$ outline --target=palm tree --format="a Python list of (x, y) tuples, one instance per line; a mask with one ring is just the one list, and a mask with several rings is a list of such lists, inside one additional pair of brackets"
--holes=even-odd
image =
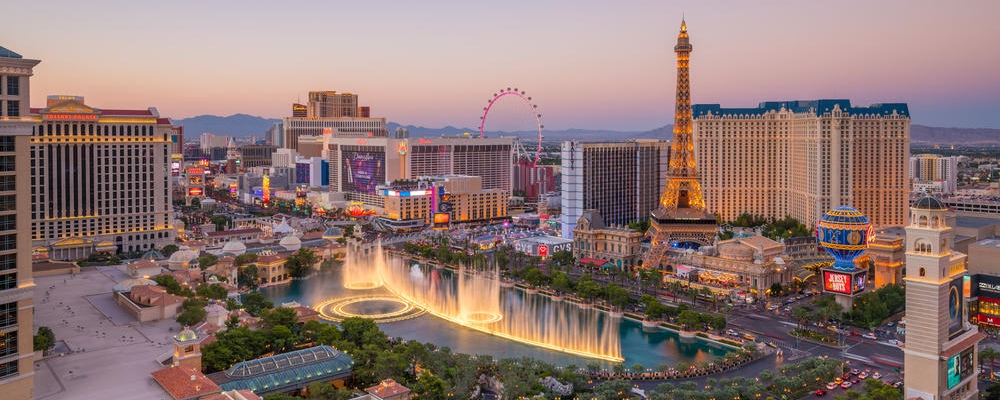
[(800, 330), (802, 329), (804, 324), (810, 319), (811, 312), (810, 308), (799, 306), (792, 309), (792, 316), (796, 321)]
[(994, 376), (994, 361), (1000, 358), (1000, 352), (998, 352), (992, 348), (984, 346), (980, 348), (979, 355), (979, 360), (981, 365), (984, 363), (989, 363), (990, 369), (990, 377)]

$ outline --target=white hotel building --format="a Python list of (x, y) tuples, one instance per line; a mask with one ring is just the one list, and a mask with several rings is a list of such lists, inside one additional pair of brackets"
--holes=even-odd
[(907, 211), (901, 205), (908, 204), (910, 117), (906, 103), (877, 104), (866, 107), (853, 107), (848, 100), (815, 100), (806, 101), (765, 102), (754, 108), (723, 108), (716, 104), (698, 104), (693, 106), (693, 137), (700, 180), (709, 213), (720, 215), (723, 221), (731, 221), (743, 212), (779, 219), (789, 216), (813, 227), (825, 211), (843, 205), (851, 205), (866, 215), (875, 226), (898, 226), (907, 223)]

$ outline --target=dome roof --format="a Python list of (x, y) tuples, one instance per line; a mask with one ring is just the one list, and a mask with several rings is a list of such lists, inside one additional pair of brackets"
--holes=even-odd
[(301, 241), (297, 236), (290, 235), (283, 238), (279, 241), (279, 245), (283, 247), (287, 250), (292, 251), (298, 250), (301, 246)]
[(175, 340), (179, 342), (184, 342), (196, 340), (197, 336), (195, 332), (186, 326), (179, 334), (175, 336)]
[(834, 223), (853, 225), (866, 225), (870, 223), (866, 216), (856, 209), (849, 206), (841, 206), (826, 212), (820, 220)]
[(169, 262), (174, 263), (180, 263), (189, 262), (198, 258), (198, 252), (194, 250), (187, 249), (185, 250), (179, 250), (173, 253), (169, 259)]
[(941, 201), (935, 198), (928, 196), (926, 196), (919, 199), (914, 202), (912, 207), (916, 209), (933, 210), (943, 210), (947, 208)]
[(234, 255), (241, 255), (246, 252), (247, 248), (242, 242), (236, 240), (232, 240), (225, 244), (225, 245), (222, 249), (222, 253), (228, 253)]
[(749, 259), (753, 257), (755, 251), (750, 247), (737, 242), (730, 242), (728, 243), (723, 243), (718, 246), (719, 256), (723, 258), (734, 259)]

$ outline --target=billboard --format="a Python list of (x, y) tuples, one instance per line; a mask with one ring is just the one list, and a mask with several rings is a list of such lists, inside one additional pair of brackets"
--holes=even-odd
[(849, 295), (858, 293), (864, 290), (866, 286), (867, 275), (866, 271), (860, 270), (848, 273), (831, 270), (822, 270), (822, 274), (824, 291)]
[(974, 347), (971, 347), (948, 359), (946, 372), (947, 384), (948, 389), (955, 387), (963, 380), (971, 375), (974, 371), (975, 366), (973, 365)]
[(962, 333), (964, 329), (964, 315), (965, 306), (963, 294), (963, 286), (964, 280), (962, 276), (958, 276), (950, 281), (948, 287), (948, 315), (949, 319), (948, 330), (950, 339)]
[(852, 278), (850, 274), (824, 270), (823, 275), (824, 291), (852, 295), (851, 287), (852, 285)]
[(976, 282), (972, 285), (975, 290), (974, 291), (973, 296), (984, 297), (994, 299), (1000, 299), (1000, 276), (981, 274), (976, 274), (972, 279)]
[(191, 187), (189, 188), (188, 189), (188, 196), (199, 196), (203, 194), (203, 188), (199, 187)]
[(343, 185), (343, 191), (348, 192), (354, 192), (372, 194), (376, 194), (376, 186), (385, 182), (385, 155), (383, 151), (350, 151), (344, 150), (342, 154), (343, 163), (342, 167)]

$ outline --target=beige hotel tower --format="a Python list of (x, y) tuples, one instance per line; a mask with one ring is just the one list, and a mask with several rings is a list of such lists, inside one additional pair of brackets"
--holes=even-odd
[(946, 221), (947, 208), (942, 202), (929, 196), (916, 201), (910, 208), (910, 223), (906, 228), (906, 272), (904, 280), (906, 285), (906, 337), (904, 351), (904, 399), (947, 400), (972, 399), (977, 398), (978, 357), (977, 344), (985, 335), (967, 321), (964, 288), (966, 273), (966, 255), (952, 250), (955, 234)]
[(27, 211), (31, 207), (30, 196), (23, 195), (29, 188), (28, 150), (33, 124), (29, 118), (29, 79), (40, 60), (23, 59), (19, 54), (0, 47), (0, 398), (16, 400), (33, 398), (34, 369), (33, 334), (33, 291), (35, 286), (32, 276), (31, 264), (30, 215)]

